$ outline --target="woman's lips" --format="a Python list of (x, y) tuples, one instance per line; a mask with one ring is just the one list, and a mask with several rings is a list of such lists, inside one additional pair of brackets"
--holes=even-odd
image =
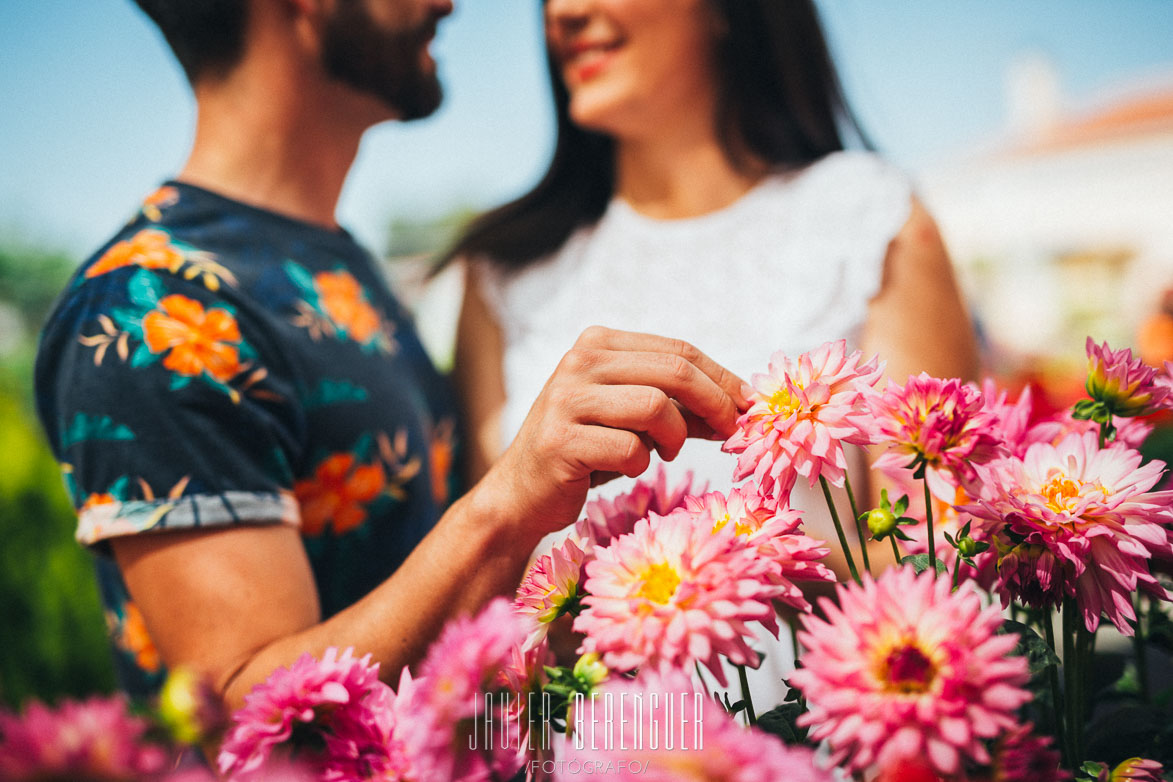
[(591, 80), (600, 74), (608, 66), (620, 44), (616, 42), (582, 42), (568, 47), (567, 53), (563, 58), (564, 68), (567, 80), (573, 83), (580, 83)]

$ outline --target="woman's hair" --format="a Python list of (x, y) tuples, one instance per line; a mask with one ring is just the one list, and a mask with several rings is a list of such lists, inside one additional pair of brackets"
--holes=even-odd
[[(848, 129), (866, 146), (866, 139), (846, 104), (812, 0), (709, 0), (722, 30), (715, 43), (717, 102), (715, 118), (718, 141), (732, 164), (745, 171), (762, 162), (771, 167), (799, 167), (845, 147), (841, 132)], [(569, 96), (550, 52), (546, 53), (556, 112), (557, 139), (552, 161), (545, 175), (530, 192), (475, 219), (444, 257), (445, 262), (459, 256), (483, 256), (504, 269), (519, 270), (559, 248), (576, 228), (599, 220), (612, 197), (614, 181), (614, 143), (610, 137), (578, 127), (569, 117)]]

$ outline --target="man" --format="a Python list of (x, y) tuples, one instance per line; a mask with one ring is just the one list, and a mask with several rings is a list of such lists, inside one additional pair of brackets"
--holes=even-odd
[(136, 0), (160, 27), (192, 83), (198, 110), (194, 146), (180, 174), (145, 201), (137, 216), (79, 270), (45, 328), (37, 366), (38, 410), (79, 508), (79, 539), (96, 549), (102, 587), (128, 690), (149, 692), (164, 667), (183, 664), (206, 674), (231, 708), (275, 668), (334, 645), (371, 653), (389, 680), (420, 656), (445, 621), (515, 587), (539, 538), (575, 520), (590, 485), (618, 474), (635, 475), (647, 467), (650, 448), (673, 457), (687, 435), (726, 437), (743, 400), (740, 381), (685, 343), (647, 335), (589, 329), (556, 369), (515, 442), (477, 485), (446, 508), (455, 419), (444, 382), (430, 366), (399, 303), (383, 287), (370, 259), (334, 221), (336, 201), (364, 130), (377, 122), (423, 116), (436, 109), (441, 95), (427, 46), (439, 20), (452, 10), (447, 0)]

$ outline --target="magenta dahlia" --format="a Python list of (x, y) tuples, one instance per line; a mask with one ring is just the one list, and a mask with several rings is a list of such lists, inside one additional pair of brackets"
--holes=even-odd
[(1170, 395), (1173, 390), (1162, 381), (1158, 371), (1139, 358), (1134, 358), (1130, 349), (1111, 350), (1106, 342), (1098, 346), (1089, 335), (1086, 344), (1088, 367), (1086, 389), (1093, 403), (1107, 414), (1128, 417), (1144, 415), (1170, 406), (1173, 402)]
[(495, 725), (502, 726), (513, 694), (502, 681), (501, 672), (511, 664), (526, 635), (525, 625), (506, 598), (497, 598), (490, 602), (475, 617), (451, 620), (428, 651), (411, 698), (401, 705), (411, 717), (403, 720), (403, 735), (418, 779), (483, 780), (510, 777), (520, 769), (524, 760), (524, 749), (516, 730), (507, 741), (473, 742), (477, 730), (491, 718)]
[(1166, 528), (1173, 519), (1173, 491), (1149, 491), (1160, 479), (1165, 465), (1156, 460), (1143, 464), (1140, 453), (1117, 443), (1101, 450), (1094, 432), (1068, 436), (1057, 445), (1037, 444), (1030, 447), (1022, 459), (1008, 458), (989, 465), (985, 471), (985, 494), (974, 504), (962, 508), (978, 519), (999, 550), (999, 591), (1007, 603), (1012, 597), (1035, 607), (1054, 607), (1065, 596), (1075, 596), (1089, 630), (1096, 630), (1102, 613), (1125, 635), (1133, 633), (1128, 621), (1135, 619), (1130, 596), (1139, 588), (1161, 599), (1167, 595), (1150, 572), (1149, 559), (1153, 556), (1173, 557), (1173, 549)]
[(996, 605), (984, 609), (971, 581), (952, 591), (949, 581), (928, 570), (918, 576), (910, 567), (888, 570), (877, 579), (865, 576), (862, 585), (851, 583), (838, 587), (838, 604), (824, 598), (820, 603), (827, 619), (805, 614), (799, 638), (805, 652), (791, 680), (806, 696), (810, 710), (800, 718), (800, 724), (812, 726), (811, 739), (829, 742), (835, 763), (845, 761), (850, 770), (892, 766), (899, 761), (922, 758), (942, 775), (957, 774), (967, 759), (986, 765), (990, 759), (983, 742), (1017, 726), (1015, 711), (1029, 700), (1027, 660), (1010, 654), (1017, 642), (1017, 636), (996, 634), (1002, 618)]
[(130, 714), (125, 698), (96, 696), (83, 701), (65, 700), (54, 709), (36, 701), (29, 703), (22, 716), (0, 710), (0, 779), (17, 781), (94, 779), (101, 780), (137, 780), (163, 770), (168, 760), (166, 750), (144, 738), (148, 728), (146, 721)]
[(904, 386), (891, 382), (882, 393), (868, 394), (867, 403), (873, 416), (873, 433), (878, 443), (887, 445), (887, 450), (873, 463), (876, 469), (897, 475), (906, 468), (923, 470), (934, 495), (942, 498), (952, 496), (954, 487), (961, 486), (971, 489), (976, 479), (975, 466), (1001, 456), (1006, 451), (999, 436), (998, 417), (987, 407), (982, 392), (956, 379), (940, 380), (924, 373), (909, 378)]
[(574, 629), (586, 635), (581, 651), (599, 653), (608, 667), (619, 672), (664, 663), (686, 667), (703, 662), (723, 685), (726, 680), (719, 657), (724, 654), (732, 662), (756, 667), (759, 659), (746, 642), (754, 633), (746, 624), (757, 620), (778, 635), (772, 600), (782, 596), (783, 589), (775, 583), (776, 566), (739, 540), (731, 528), (714, 531), (710, 520), (681, 508), (663, 518), (653, 514), (636, 524), (632, 533), (616, 538), (609, 547), (595, 549), (596, 559), (587, 565), (586, 608), (575, 620)]
[(264, 766), (276, 751), (285, 756), (297, 754), (299, 750), (317, 751), (332, 728), (332, 724), (349, 711), (366, 711), (365, 697), (377, 688), (386, 687), (378, 679), (378, 663), (371, 664), (369, 655), (356, 659), (350, 647), (341, 652), (335, 647), (329, 647), (319, 661), (306, 652), (288, 667), (280, 667), (245, 696), (245, 705), (231, 716), (233, 724), (221, 747), (217, 765), (221, 774), (234, 776), (251, 774)]
[(1033, 726), (1029, 723), (1009, 731), (998, 739), (993, 748), (993, 756), (990, 779), (994, 782), (1062, 782), (1072, 777), (1068, 772), (1060, 768), (1060, 753), (1051, 747), (1051, 738), (1033, 733)]
[(861, 351), (846, 354), (846, 341), (828, 342), (794, 360), (779, 351), (771, 357), (768, 374), (755, 374), (752, 379), (751, 407), (738, 420), (739, 430), (724, 443), (723, 450), (739, 455), (734, 480), (752, 475), (763, 491), (773, 496), (786, 497), (800, 475), (813, 487), (821, 476), (837, 487), (844, 484), (847, 464), (842, 443), (867, 444), (871, 442), (862, 400), (863, 390), (874, 385), (882, 372), (875, 358), (863, 363)]
[(1122, 762), (1109, 772), (1105, 769), (1099, 774), (1099, 782), (1163, 782), (1163, 775), (1164, 769), (1161, 763), (1151, 760), (1134, 757)]

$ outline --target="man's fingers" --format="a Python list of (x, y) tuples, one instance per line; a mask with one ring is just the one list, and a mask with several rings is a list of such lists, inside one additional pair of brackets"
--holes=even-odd
[(598, 326), (592, 326), (583, 331), (576, 343), (576, 347), (621, 351), (650, 352), (678, 355), (697, 367), (728, 395), (738, 409), (744, 411), (751, 405), (744, 392), (746, 385), (743, 380), (716, 362), (690, 343), (685, 341), (652, 334), (616, 330)]
[(678, 402), (696, 417), (706, 422), (712, 430), (727, 437), (733, 433), (738, 412), (734, 398), (707, 373), (695, 364), (676, 353), (577, 347), (564, 356), (562, 368), (569, 373), (572, 383), (584, 382), (605, 386), (643, 386), (658, 390)]
[(681, 406), (662, 391), (649, 385), (591, 385), (577, 395), (575, 415), (581, 423), (622, 429), (645, 435), (642, 439), (649, 450), (653, 448), (667, 461), (676, 457), (684, 443), (689, 431)]
[(635, 432), (603, 426), (588, 426), (578, 427), (565, 455), (567, 459), (577, 464), (584, 474), (590, 474), (595, 486), (595, 476), (609, 473), (620, 474), (630, 477), (636, 477), (644, 472), (651, 463), (650, 450), (643, 439)]

